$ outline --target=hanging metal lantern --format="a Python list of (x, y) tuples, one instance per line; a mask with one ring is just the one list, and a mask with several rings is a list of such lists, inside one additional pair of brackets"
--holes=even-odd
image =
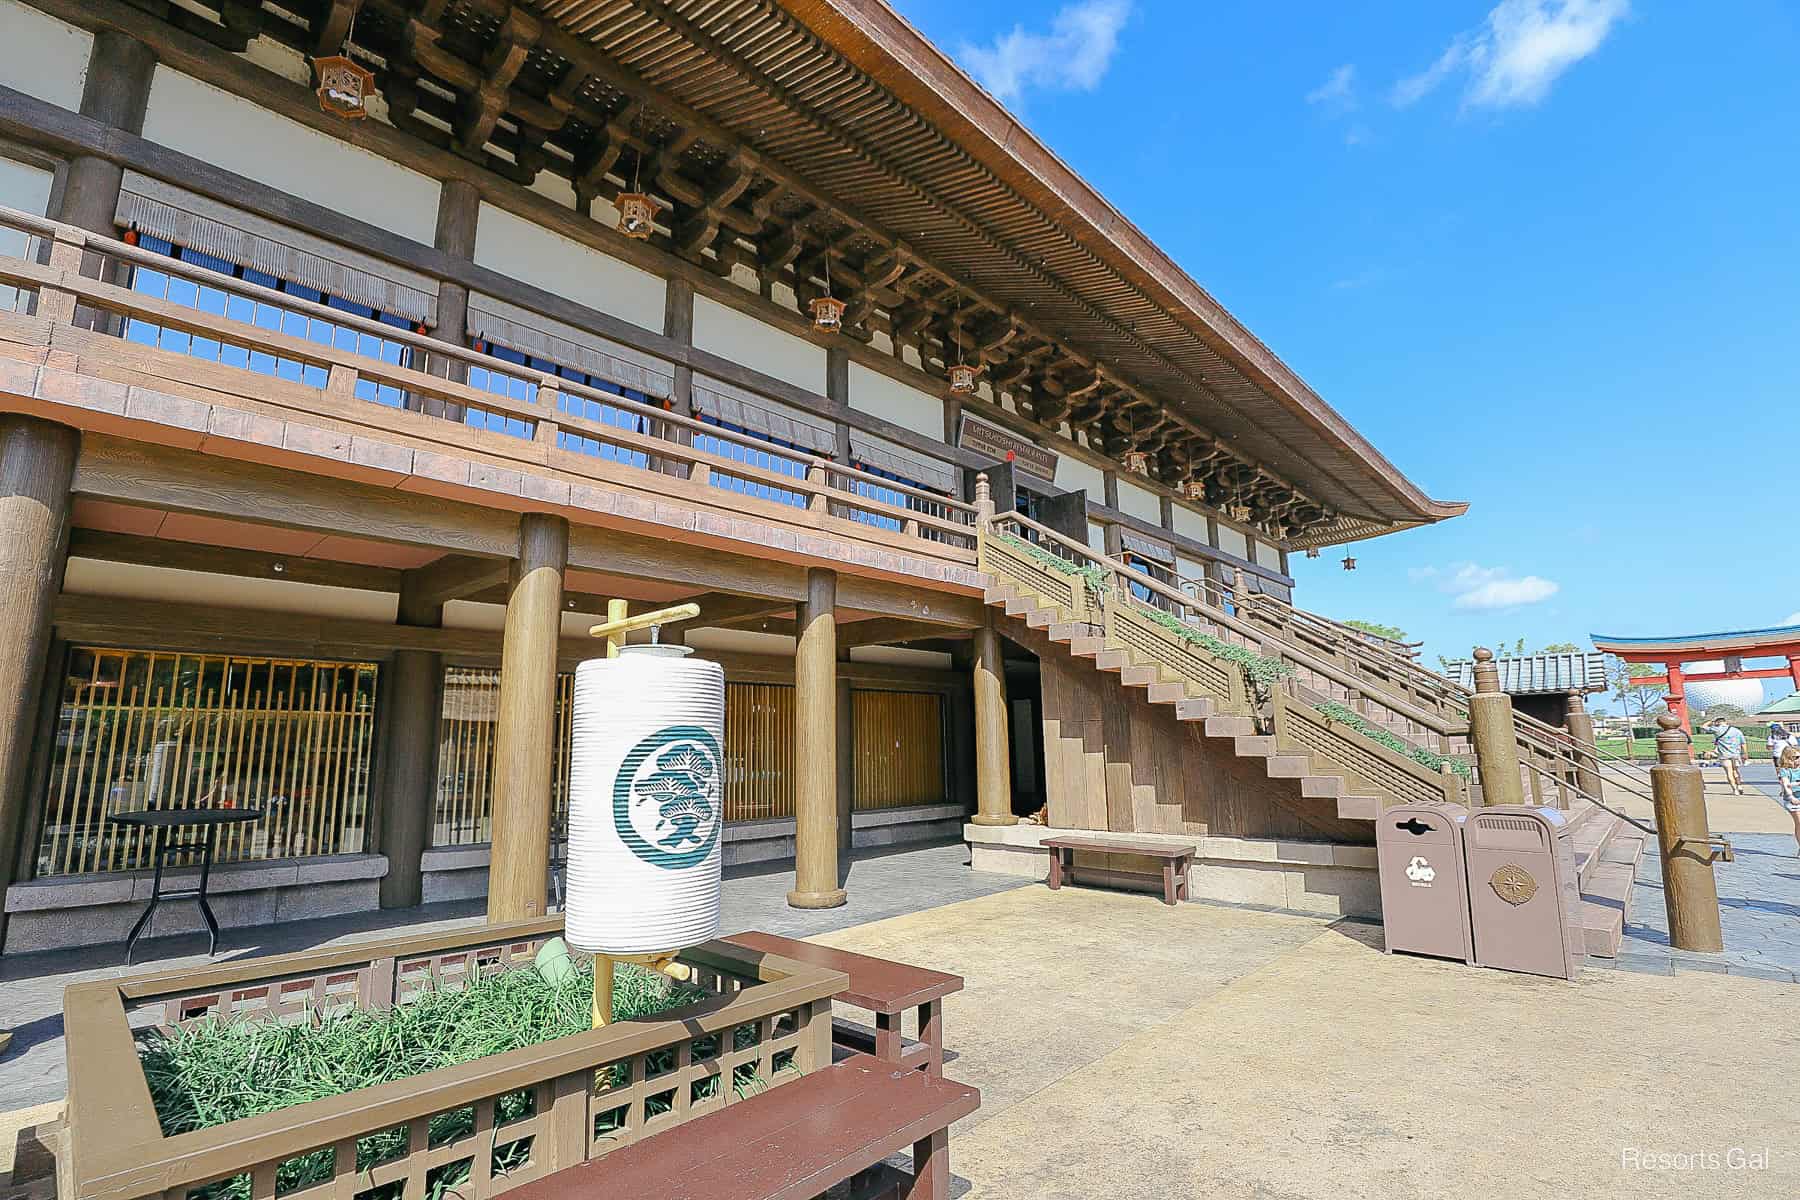
[(1126, 471), (1148, 477), (1148, 454), (1142, 451), (1133, 450), (1125, 453), (1123, 457), (1123, 464)]
[(1240, 522), (1247, 522), (1251, 517), (1251, 508), (1247, 505), (1239, 501), (1227, 505), (1226, 514), (1230, 519)]
[(374, 74), (343, 54), (314, 59), (318, 82), (316, 93), (323, 111), (347, 120), (367, 118), (367, 101), (374, 93)]
[(1206, 493), (1206, 486), (1203, 480), (1190, 477), (1182, 486), (1182, 492), (1187, 499), (1194, 501), (1204, 501)]
[(1316, 559), (1320, 557), (1320, 550), (1316, 547), (1308, 547), (1305, 552), (1305, 557), (1309, 559)]
[(811, 301), (809, 306), (815, 328), (825, 331), (834, 332), (841, 330), (843, 317), (848, 303), (827, 294)]
[(620, 192), (614, 204), (619, 214), (617, 229), (626, 236), (636, 240), (644, 240), (650, 238), (654, 232), (655, 206), (650, 196), (640, 192)]
[(960, 363), (951, 366), (949, 370), (951, 392), (960, 395), (972, 394), (976, 389), (976, 380), (977, 368)]
[(1357, 561), (1354, 556), (1347, 555), (1342, 561), (1343, 569), (1347, 571), (1354, 571), (1357, 565)]

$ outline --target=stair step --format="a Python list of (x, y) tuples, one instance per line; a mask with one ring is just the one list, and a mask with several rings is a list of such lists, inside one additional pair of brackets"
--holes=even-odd
[(1374, 820), (1378, 818), (1383, 807), (1379, 797), (1353, 796), (1339, 796), (1337, 803), (1337, 814), (1341, 819), (1354, 820)]
[(1135, 665), (1124, 667), (1120, 673), (1121, 683), (1127, 686), (1148, 688), (1159, 683), (1161, 679), (1161, 670), (1153, 665)]
[(1059, 619), (1061, 615), (1060, 610), (1054, 607), (1037, 608), (1026, 614), (1026, 623), (1029, 628), (1038, 629), (1045, 629), (1049, 627)]
[(1152, 682), (1148, 688), (1147, 698), (1151, 703), (1162, 705), (1176, 704), (1188, 698), (1186, 684), (1179, 682)]
[(1309, 756), (1301, 754), (1274, 754), (1267, 759), (1266, 767), (1268, 775), (1273, 778), (1303, 779), (1313, 769)]
[(1070, 652), (1072, 656), (1091, 659), (1106, 651), (1106, 644), (1103, 636), (1078, 636), (1070, 642)]
[(1203, 721), (1210, 718), (1215, 701), (1208, 697), (1190, 697), (1176, 702), (1176, 716), (1181, 721)]
[(1254, 722), (1248, 717), (1233, 715), (1216, 715), (1205, 718), (1204, 733), (1210, 737), (1232, 737), (1245, 736), (1254, 732)]
[(1090, 636), (1090, 625), (1082, 622), (1058, 622), (1048, 626), (1047, 635), (1050, 641), (1067, 645), (1082, 637)]
[(1595, 856), (1596, 861), (1587, 873), (1582, 889), (1580, 917), (1586, 951), (1590, 956), (1615, 958), (1622, 942), (1624, 927), (1629, 920), (1635, 889), (1635, 880), (1646, 836), (1612, 817), (1621, 828), (1613, 833), (1606, 848)]
[(1235, 753), (1241, 757), (1269, 757), (1275, 753), (1275, 741), (1272, 735), (1253, 735), (1236, 736), (1234, 743)]
[(1005, 584), (995, 584), (984, 589), (984, 602), (989, 605), (999, 605), (1018, 594), (1012, 586)]
[(1306, 775), (1301, 780), (1301, 793), (1303, 797), (1324, 799), (1341, 797), (1345, 786), (1345, 781), (1342, 777), (1326, 775)]
[(1095, 658), (1095, 665), (1099, 670), (1109, 672), (1118, 672), (1123, 670), (1131, 664), (1131, 658), (1127, 651), (1120, 649), (1104, 649)]
[(1004, 610), (1008, 616), (1022, 616), (1034, 611), (1039, 607), (1035, 599), (1016, 594), (1004, 600)]

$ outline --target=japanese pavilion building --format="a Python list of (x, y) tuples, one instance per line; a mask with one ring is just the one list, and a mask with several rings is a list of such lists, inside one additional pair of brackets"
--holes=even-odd
[[(984, 550), (1009, 512), (1029, 543), (1135, 571), (1120, 603), (1169, 608), (1180, 593), (1241, 613), (1291, 600), (1289, 557), (1457, 515), (1419, 491), (1241, 324), (881, 0), (296, 0), (278, 5), (222, 0), (0, 0), (0, 871), (6, 952), (124, 937), (148, 889), (151, 843), (118, 812), (236, 806), (263, 814), (224, 833), (212, 887), (222, 921), (242, 925), (485, 894), (496, 919), (543, 912), (545, 866), (564, 804), (570, 674), (610, 598), (645, 607), (696, 599), (701, 617), (662, 631), (726, 666), (726, 861), (797, 858), (796, 905), (841, 903), (840, 849), (998, 829), (1046, 804), (1052, 825), (1216, 835), (1208, 877), (1268, 865), (1278, 839), (1310, 844), (1309, 879), (1356, 871), (1355, 908), (1374, 886), (1362, 854), (1375, 804), (1456, 781), (1370, 754), (1362, 788), (1315, 785), (1330, 744), (1284, 766), (1241, 717), (1172, 694), (1106, 702), (1140, 677), (1082, 665), (997, 594)], [(194, 927), (172, 907), (154, 931)]]

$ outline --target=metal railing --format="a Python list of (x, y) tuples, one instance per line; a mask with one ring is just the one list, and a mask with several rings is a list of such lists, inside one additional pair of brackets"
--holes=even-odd
[[(767, 506), (768, 515), (816, 527), (827, 517), (845, 521), (835, 528), (854, 537), (905, 537), (916, 552), (945, 554), (967, 561), (975, 547), (975, 509), (967, 503), (551, 374), (496, 359), (481, 351), (438, 340), (59, 222), (0, 206), (0, 228), (25, 235), (24, 249), (0, 239), (0, 300), (13, 288), (12, 312), (55, 326), (70, 326), (97, 334), (122, 331), (132, 320), (303, 368), (292, 378), (219, 360), (195, 360), (191, 369), (221, 390), (225, 373), (241, 370), (262, 375), (255, 390), (257, 401), (327, 418), (391, 428), (379, 405), (357, 398), (358, 384), (369, 380), (403, 398), (405, 411), (456, 426), (454, 441), (532, 469), (549, 465), (561, 471), (655, 487), (643, 475), (658, 474), (738, 492), (730, 507)], [(126, 274), (121, 268), (145, 268), (260, 305), (276, 307), (326, 329), (343, 329), (403, 348), (411, 366), (139, 292), (109, 280)], [(520, 399), (460, 382), (473, 370), (498, 373), (534, 386), (535, 398)], [(564, 396), (602, 406), (631, 419), (623, 424), (571, 412)], [(182, 353), (120, 341), (133, 356)], [(323, 387), (307, 387), (297, 379), (322, 373)]]

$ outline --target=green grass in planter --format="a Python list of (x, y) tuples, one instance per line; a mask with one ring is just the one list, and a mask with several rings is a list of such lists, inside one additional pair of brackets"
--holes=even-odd
[[(303, 1023), (208, 1019), (172, 1033), (150, 1032), (139, 1049), (144, 1072), (165, 1136), (199, 1130), (581, 1033), (591, 1029), (592, 964), (558, 985), (528, 966), (486, 975), (457, 990), (430, 989), (391, 1010), (342, 1013)], [(618, 1021), (650, 1015), (696, 1002), (707, 994), (630, 964), (620, 964), (615, 979), (613, 1014)], [(496, 1103), (495, 1167), (517, 1166), (529, 1156), (530, 1144), (505, 1137), (503, 1126), (534, 1114), (535, 1094), (528, 1089), (502, 1096)], [(278, 1194), (330, 1178), (333, 1151), (326, 1149), (285, 1162), (277, 1171)], [(362, 1171), (405, 1154), (408, 1130), (402, 1126), (359, 1139), (356, 1166)], [(474, 1132), (474, 1110), (466, 1108), (431, 1117), (427, 1143), (436, 1147)], [(207, 1200), (249, 1197), (249, 1180), (242, 1176), (198, 1191)], [(435, 1173), (430, 1200), (467, 1178), (467, 1168)], [(391, 1200), (373, 1193), (362, 1200)]]

